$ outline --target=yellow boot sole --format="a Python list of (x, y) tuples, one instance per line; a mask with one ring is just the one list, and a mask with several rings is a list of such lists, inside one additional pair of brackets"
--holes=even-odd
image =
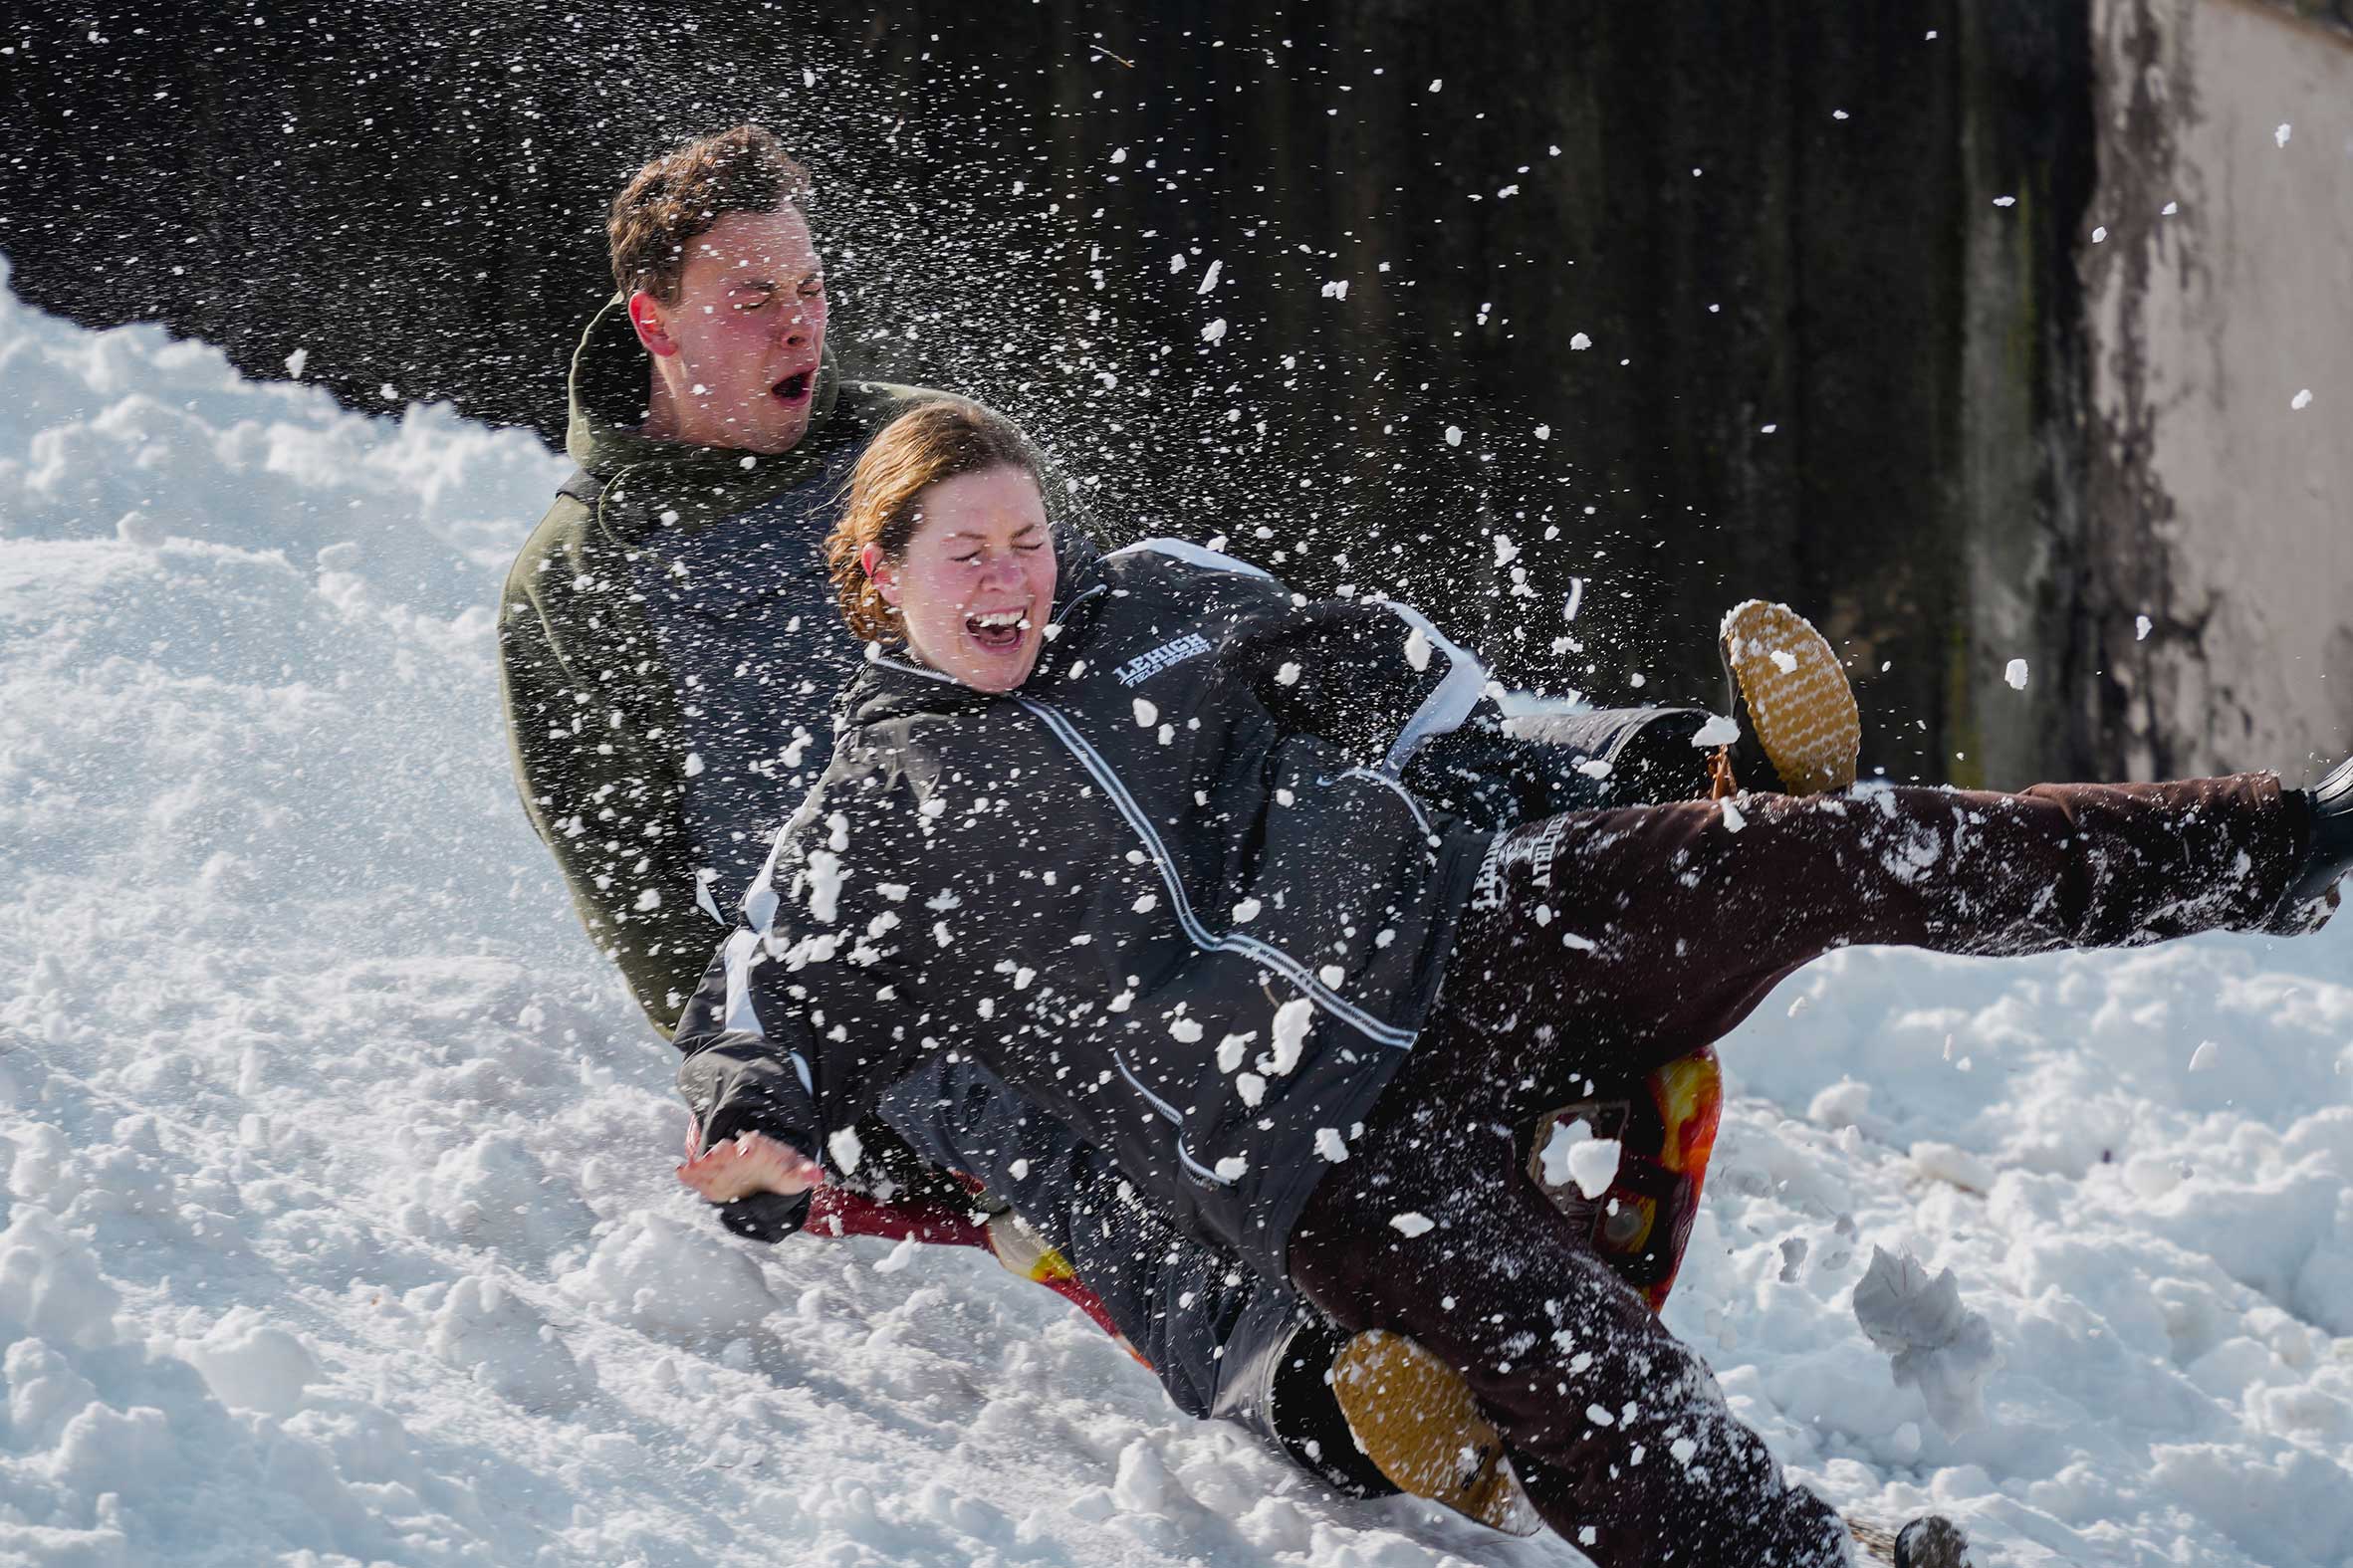
[(1855, 781), (1861, 736), (1859, 713), (1845, 673), (1831, 647), (1810, 622), (1783, 604), (1750, 599), (1726, 614), (1719, 633), (1725, 661), (1740, 689), (1758, 744), (1791, 793), (1806, 793), (1844, 788)]
[(1353, 1335), (1332, 1360), (1333, 1394), (1360, 1448), (1385, 1476), (1407, 1493), (1435, 1501), (1499, 1531), (1521, 1536), (1535, 1535), (1542, 1525), (1509, 1469), (1500, 1433), (1483, 1417), (1467, 1384), (1450, 1366), (1409, 1338), (1376, 1330)]

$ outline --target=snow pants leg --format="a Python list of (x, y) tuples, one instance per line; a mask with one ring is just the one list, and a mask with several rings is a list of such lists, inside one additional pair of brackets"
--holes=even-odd
[(1564, 815), (1529, 824), (1498, 839), (1458, 931), (1443, 998), (1343, 1163), (1323, 1178), (1294, 1229), (1289, 1255), (1294, 1282), (1344, 1327), (1408, 1333), (1460, 1369), (1511, 1447), (1529, 1499), (1553, 1526), (1605, 1568), (1642, 1564), (1812, 1565), (1845, 1563), (1845, 1532), (1827, 1503), (1783, 1481), (1763, 1441), (1732, 1418), (1703, 1361), (1671, 1336), (1526, 1175), (1529, 1136), (1543, 1110), (1573, 1098), (1585, 1076), (1633, 1077), (1722, 1037), (1790, 970), (1839, 945), (1889, 942), (1978, 955), (2136, 944), (2218, 928), (2295, 930), (2278, 907), (2310, 831), (2305, 805), (2266, 775), (2152, 785), (2045, 785), (2018, 795), (1872, 786), (1820, 797), (1762, 796)]

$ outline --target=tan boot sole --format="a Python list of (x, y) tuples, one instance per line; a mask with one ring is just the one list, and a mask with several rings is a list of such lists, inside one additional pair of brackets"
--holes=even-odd
[(1844, 788), (1855, 781), (1861, 736), (1858, 710), (1844, 671), (1831, 647), (1809, 621), (1784, 605), (1752, 599), (1737, 606), (1725, 616), (1720, 632), (1725, 659), (1741, 689), (1759, 745), (1790, 792), (1805, 793)]
[(1376, 1330), (1355, 1334), (1332, 1360), (1333, 1393), (1359, 1446), (1382, 1473), (1407, 1493), (1433, 1500), (1495, 1529), (1522, 1537), (1536, 1534), (1542, 1523), (1521, 1491), (1506, 1462), (1501, 1435), (1480, 1413), (1468, 1386), (1454, 1370), (1409, 1338)]

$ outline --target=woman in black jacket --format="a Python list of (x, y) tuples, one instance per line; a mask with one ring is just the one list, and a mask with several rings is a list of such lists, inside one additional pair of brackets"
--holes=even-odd
[(2347, 769), (2314, 797), (2259, 775), (2158, 785), (2046, 785), (2019, 795), (1872, 786), (1810, 799), (1776, 796), (1555, 815), (1495, 835), (1430, 809), (1403, 782), (1419, 754), (1478, 715), (1485, 672), (1412, 609), (1375, 600), (1304, 601), (1254, 567), (1172, 541), (1101, 556), (1051, 534), (1020, 436), (966, 405), (932, 405), (894, 423), (862, 458), (832, 553), (848, 620), (871, 643), (824, 780), (786, 829), (680, 1028), (682, 1085), (711, 1143), (754, 1132), (769, 1187), (807, 1186), (819, 1159), (855, 1167), (854, 1121), (893, 1108), (929, 1062), (975, 1057), (1112, 1163), (1155, 1213), (1299, 1289), (1345, 1327), (1407, 1332), (1461, 1372), (1507, 1439), (1524, 1487), (1544, 1518), (1605, 1566), (1645, 1560), (1670, 1521), (1686, 1562), (1840, 1563), (1847, 1535), (1821, 1499), (1785, 1484), (1760, 1440), (1731, 1418), (1702, 1362), (1667, 1334), (1532, 1177), (1531, 1133), (1548, 1111), (1719, 1039), (1788, 971), (1836, 944), (1886, 941), (1983, 954), (2142, 942), (2209, 929), (2307, 930), (2353, 850)]

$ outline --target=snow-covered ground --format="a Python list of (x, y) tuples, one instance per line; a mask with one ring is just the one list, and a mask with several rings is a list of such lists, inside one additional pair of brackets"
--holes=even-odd
[[(499, 723), (490, 607), (504, 563), (563, 471), (529, 436), (487, 433), (434, 408), (362, 419), (303, 385), (244, 383), (214, 351), (141, 328), (93, 335), (21, 307), (0, 283), (0, 1563), (65, 1564), (1286, 1564), (1337, 1568), (1579, 1563), (1559, 1541), (1513, 1542), (1417, 1504), (1331, 1501), (1239, 1434), (1174, 1416), (1149, 1378), (1071, 1310), (975, 1253), (800, 1239), (771, 1250), (727, 1238), (674, 1184), (671, 1062), (589, 949), (514, 799)], [(1668, 1314), (1789, 1465), (1849, 1509), (1897, 1519), (1933, 1501), (1972, 1527), (1982, 1563), (2300, 1567), (2353, 1559), (2353, 919), (2301, 944), (2215, 938), (2148, 952), (1992, 964), (1851, 951), (1802, 974), (1726, 1050), (1735, 1093), (1689, 1264)], [(1858, 1328), (1850, 1300), (1875, 1243), (1956, 1272), (2000, 1355), (1975, 1429), (1948, 1437)]]

